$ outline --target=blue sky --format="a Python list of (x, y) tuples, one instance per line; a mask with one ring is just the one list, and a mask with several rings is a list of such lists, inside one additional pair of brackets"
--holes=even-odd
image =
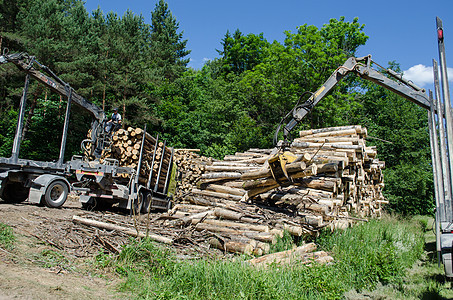
[[(432, 80), (432, 58), (439, 60), (435, 22), (436, 15), (443, 19), (447, 65), (453, 71), (453, 0), (383, 0), (379, 1), (327, 0), (283, 0), (279, 1), (259, 0), (231, 0), (227, 1), (205, 0), (166, 0), (183, 33), (183, 38), (188, 40), (187, 49), (191, 50), (189, 66), (198, 69), (202, 67), (205, 61), (218, 57), (216, 49), (221, 49), (221, 41), (227, 30), (233, 32), (238, 29), (245, 34), (252, 33), (257, 34), (262, 33), (269, 42), (276, 40), (283, 43), (285, 31), (296, 31), (298, 26), (305, 24), (314, 25), (320, 28), (332, 18), (346, 17), (346, 21), (352, 21), (354, 17), (358, 17), (361, 24), (365, 24), (364, 32), (370, 37), (366, 45), (359, 48), (358, 56), (372, 54), (373, 60), (384, 66), (390, 61), (397, 61), (400, 65), (407, 77), (423, 87), (430, 87)], [(111, 0), (87, 0), (85, 6), (89, 12), (99, 7), (106, 13), (113, 11), (122, 16), (127, 9), (144, 16), (145, 22), (150, 23), (152, 9), (153, 11), (158, 0), (131, 0), (127, 1)], [(453, 72), (450, 71), (449, 82), (452, 87)]]

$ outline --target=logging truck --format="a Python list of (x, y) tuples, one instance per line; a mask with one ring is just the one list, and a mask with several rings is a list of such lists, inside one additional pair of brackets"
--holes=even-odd
[[(370, 55), (361, 58), (351, 57), (342, 65), (338, 67), (321, 87), (314, 93), (306, 92), (302, 94), (301, 98), (307, 94), (311, 95), (303, 104), (298, 104), (284, 117), (278, 126), (274, 138), (274, 144), (277, 144), (279, 151), (275, 156), (269, 159), (269, 165), (276, 182), (282, 185), (292, 182), (292, 178), (284, 171), (287, 163), (291, 163), (295, 158), (289, 156), (285, 149), (291, 146), (290, 139), (290, 133), (301, 120), (335, 87), (337, 83), (350, 73), (357, 75), (361, 78), (371, 81), (399, 95), (423, 108), (428, 110), (428, 124), (432, 157), (433, 175), (435, 183), (436, 212), (435, 219), (438, 260), (443, 262), (447, 278), (453, 278), (453, 266), (452, 262), (453, 248), (453, 212), (452, 208), (453, 174), (453, 155), (451, 151), (453, 143), (453, 125), (446, 67), (444, 39), (442, 21), (437, 17), (436, 21), (442, 85), (442, 92), (446, 105), (441, 104), (441, 97), (437, 62), (433, 59), (434, 83), (437, 101), (433, 96), (431, 91), (427, 94), (425, 89), (419, 87), (412, 82), (407, 80), (400, 74), (390, 69), (384, 68), (373, 62)], [(289, 117), (293, 117), (283, 128), (283, 140), (278, 141), (279, 134), (281, 127)], [(386, 74), (386, 75), (372, 68), (373, 64), (379, 66)]]
[[(27, 74), (21, 98), (17, 123), (11, 158), (0, 157), (0, 196), (3, 200), (15, 203), (24, 201), (28, 198), (29, 203), (44, 204), (49, 207), (56, 208), (61, 207), (65, 202), (71, 189), (78, 192), (80, 201), (84, 207), (107, 206), (117, 202), (120, 207), (132, 210), (148, 211), (152, 209), (167, 209), (171, 202), (170, 180), (174, 179), (173, 160), (173, 151), (167, 159), (167, 166), (149, 174), (147, 180), (139, 182), (143, 149), (140, 152), (139, 164), (135, 168), (122, 166), (114, 159), (101, 159), (102, 155), (109, 150), (112, 143), (112, 133), (105, 130), (106, 118), (103, 110), (76, 93), (72, 87), (61, 79), (51, 70), (37, 61), (34, 57), (24, 53), (7, 54), (6, 48), (4, 52), (0, 57), (0, 64), (12, 63)], [(30, 78), (34, 79), (67, 99), (66, 109), (60, 148), (58, 161), (38, 161), (19, 158), (20, 147), (23, 133), (25, 109)], [(81, 146), (85, 156), (73, 156), (70, 161), (64, 162), (65, 147), (68, 132), (70, 111), (73, 102), (92, 116), (91, 128), (89, 132), (89, 138), (82, 141)], [(152, 180), (157, 178), (157, 183), (151, 186)], [(147, 136), (145, 127), (143, 139)], [(164, 171), (166, 176), (162, 176)]]

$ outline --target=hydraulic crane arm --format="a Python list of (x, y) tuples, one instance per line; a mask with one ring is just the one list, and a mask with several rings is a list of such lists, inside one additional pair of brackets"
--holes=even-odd
[[(10, 62), (15, 64), (20, 70), (25, 72), (45, 85), (57, 93), (64, 96), (68, 96), (71, 87), (56, 75), (47, 67), (41, 64), (32, 57), (25, 53), (15, 53), (10, 55), (4, 53), (0, 58), (0, 63), (6, 63)], [(100, 123), (104, 122), (105, 115), (102, 109), (87, 100), (73, 91), (72, 92), (72, 101), (79, 106), (87, 111)], [(50, 74), (49, 76), (36, 69), (34, 66), (35, 62), (44, 71)]]
[[(283, 130), (284, 140), (286, 141), (290, 132), (314, 107), (321, 100), (335, 87), (337, 83), (350, 73), (354, 73), (363, 79), (371, 81), (405, 98), (426, 109), (430, 109), (429, 99), (424, 89), (418, 87), (414, 84), (404, 79), (401, 75), (390, 69), (386, 69), (387, 73), (398, 81), (393, 80), (385, 76), (371, 67), (371, 55), (359, 58), (350, 57), (342, 66), (338, 67), (322, 86), (301, 105), (296, 106), (291, 112), (293, 117), (286, 125)], [(279, 130), (277, 130), (275, 137), (276, 139)]]
[[(91, 131), (90, 138), (82, 141), (82, 148), (87, 156), (100, 157), (103, 149), (110, 144), (108, 142), (109, 136), (103, 131), (103, 124), (106, 118), (104, 111), (75, 92), (71, 86), (60, 78), (51, 70), (37, 61), (34, 56), (31, 56), (26, 53), (21, 53), (7, 54), (6, 51), (0, 57), (0, 64), (8, 63), (10, 62), (14, 64), (22, 71), (26, 72), (28, 75), (37, 80), (55, 92), (70, 99), (71, 104), (73, 102), (80, 107), (91, 114), (93, 118), (91, 126)], [(64, 133), (63, 143), (64, 145), (66, 137)], [(34, 66), (37, 65), (39, 69)], [(43, 73), (44, 71), (47, 75)]]

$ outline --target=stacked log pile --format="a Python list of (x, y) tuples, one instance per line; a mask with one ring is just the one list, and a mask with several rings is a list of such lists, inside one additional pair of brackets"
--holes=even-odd
[[(387, 203), (382, 193), (384, 185), (382, 171), (385, 166), (385, 162), (377, 160), (377, 154), (376, 147), (367, 147), (365, 140), (367, 134), (367, 130), (359, 125), (351, 126), (335, 127), (301, 131), (300, 138), (293, 140), (291, 151), (297, 155), (302, 154), (311, 154), (312, 160), (318, 164), (334, 164), (338, 166), (333, 170), (323, 172), (318, 170), (318, 177), (323, 179), (334, 178), (337, 180), (337, 190), (331, 198), (337, 201), (335, 206), (339, 209), (353, 212), (357, 215), (363, 217), (381, 217), (382, 205)], [(326, 200), (324, 199), (318, 198), (318, 200)]]
[(193, 189), (201, 178), (201, 176), (205, 169), (205, 166), (212, 163), (212, 158), (209, 158), (196, 154), (201, 150), (197, 149), (175, 149), (175, 157), (174, 157), (178, 172), (178, 176), (177, 187), (175, 197), (177, 199), (181, 199)]
[[(262, 254), (266, 254), (271, 244), (286, 231), (296, 237), (317, 234), (319, 229), (328, 226), (332, 229), (345, 228), (356, 221), (366, 221), (365, 217), (380, 217), (382, 206), (386, 202), (382, 194), (383, 182), (382, 169), (386, 164), (378, 160), (375, 147), (367, 147), (365, 143), (366, 129), (360, 126), (346, 126), (320, 129), (300, 132), (300, 137), (293, 142), (289, 150), (298, 159), (286, 165), (286, 171), (294, 181), (282, 186), (273, 177), (267, 161), (277, 153), (277, 149), (251, 149), (245, 152), (225, 156), (223, 160), (205, 160), (201, 163), (196, 164), (189, 163), (191, 173), (185, 183), (182, 201), (176, 205), (170, 213), (173, 226), (192, 225), (196, 231), (204, 231), (212, 233), (209, 243), (214, 247), (232, 252)], [(194, 178), (188, 179), (195, 174)]]
[[(158, 190), (162, 189), (165, 183), (171, 160), (173, 149), (166, 146), (164, 141), (159, 141), (149, 134), (144, 132), (141, 128), (128, 127), (127, 129), (119, 129), (112, 137), (112, 144), (109, 150), (103, 153), (102, 160), (111, 159), (116, 159), (121, 167), (129, 167), (137, 171), (141, 152), (142, 150), (142, 163), (139, 169), (139, 182), (146, 185), (151, 177), (151, 187), (154, 187), (158, 183)], [(129, 180), (131, 174), (116, 174), (120, 177)]]

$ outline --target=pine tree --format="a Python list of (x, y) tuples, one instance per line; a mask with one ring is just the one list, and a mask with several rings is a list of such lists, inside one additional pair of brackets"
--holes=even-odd
[(151, 38), (151, 56), (153, 73), (153, 79), (159, 81), (163, 78), (172, 81), (180, 76), (186, 69), (189, 59), (183, 58), (190, 53), (190, 50), (186, 50), (187, 40), (182, 40), (183, 36), (182, 32), (178, 33), (179, 24), (173, 16), (168, 7), (168, 5), (164, 0), (160, 0), (156, 5), (155, 9), (152, 13)]

